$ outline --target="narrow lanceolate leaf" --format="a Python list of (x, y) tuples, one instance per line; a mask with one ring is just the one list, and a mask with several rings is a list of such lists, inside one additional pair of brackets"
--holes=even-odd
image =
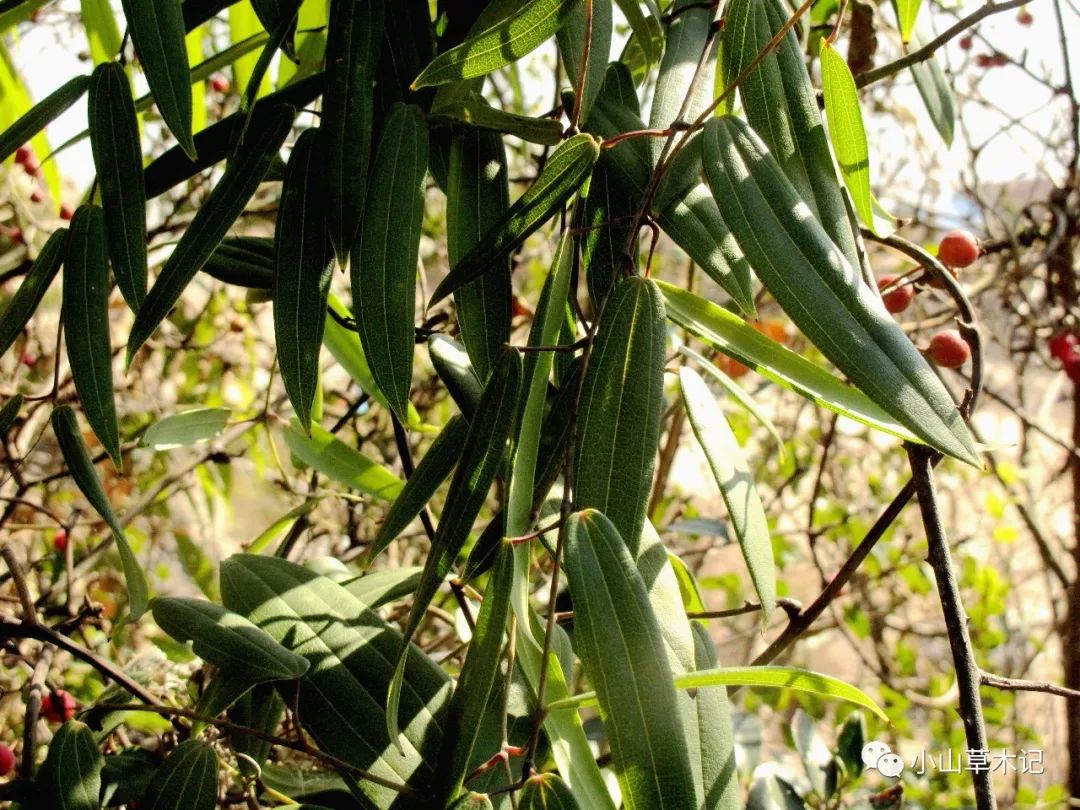
[(155, 598), (152, 608), (154, 619), (163, 630), (180, 642), (192, 641), (195, 654), (223, 671), (235, 676), (242, 676), (249, 684), (298, 678), (308, 670), (309, 662), (301, 656), (281, 646), (274, 638), (242, 616), (210, 602), (193, 598)]
[[(447, 252), (451, 266), (459, 261), (481, 241), (490, 226), (505, 214), (509, 206), (508, 169), (502, 139), (497, 134), (470, 127), (452, 140), (447, 192)], [(459, 288), (454, 295), (462, 340), (480, 380), (486, 379), (501, 348), (510, 338), (512, 293), (509, 256), (504, 256), (478, 279)]]
[(826, 39), (822, 41), (820, 55), (825, 105), (833, 147), (842, 176), (851, 194), (855, 208), (859, 216), (868, 227), (874, 228), (874, 218), (870, 182), (868, 141), (865, 130), (855, 81), (845, 59)]
[(382, 500), (393, 500), (400, 495), (404, 483), (391, 471), (335, 438), (332, 434), (313, 423), (309, 435), (294, 424), (285, 431), (284, 438), (291, 452), (303, 463), (343, 485)]
[(320, 128), (325, 137), (324, 150), (328, 220), (332, 241), (342, 266), (346, 264), (360, 225), (367, 187), (369, 157), (372, 145), (374, 81), (377, 71), (383, 27), (384, 0), (332, 0), (327, 42), (327, 86)]
[(112, 357), (109, 328), (108, 297), (109, 293), (105, 219), (102, 208), (85, 204), (76, 211), (70, 225), (63, 283), (63, 309), (67, 353), (73, 379), (88, 422), (117, 467), (121, 465), (120, 441), (113, 392)]
[(311, 411), (318, 385), (319, 359), (326, 317), (327, 298), (331, 279), (333, 254), (326, 227), (318, 131), (310, 128), (300, 135), (290, 157), (282, 190), (275, 238), (276, 254), (274, 278), (274, 326), (279, 365), (285, 387), (303, 430), (309, 430), (311, 422)]
[(492, 373), (465, 439), (465, 447), (450, 486), (446, 501), (405, 628), (405, 641), (387, 698), (387, 726), (391, 739), (398, 738), (398, 710), (401, 693), (401, 681), (408, 645), (427, 609), (465, 543), (496, 475), (505, 458), (506, 448), (516, 421), (522, 374), (522, 360), (515, 350), (506, 348)]
[(129, 363), (137, 351), (153, 333), (179, 299), (187, 285), (205, 264), (253, 195), (269, 168), (290, 130), (295, 113), (294, 107), (278, 106), (256, 114), (250, 133), (242, 149), (230, 161), (224, 174), (196, 215), (165, 265), (137, 315), (129, 336), (127, 358)]
[(70, 80), (25, 113), (9, 127), (0, 133), (0, 162), (6, 161), (21, 146), (29, 141), (76, 102), (87, 90), (91, 79), (87, 76), (79, 76)]
[(267, 31), (273, 31), (282, 24), (294, 19), (301, 4), (300, 0), (251, 0), (252, 5), (259, 20)]
[[(731, 708), (726, 690), (699, 690), (694, 697), (697, 708), (700, 766), (704, 798), (703, 806), (720, 810), (739, 810), (743, 807), (735, 760), (735, 750)], [(716, 668), (718, 664), (714, 644), (704, 621), (691, 621), (690, 625), (694, 640), (695, 670)]]
[(566, 569), (575, 610), (575, 648), (596, 691), (625, 807), (629, 810), (696, 807), (694, 782), (670, 668), (662, 635), (643, 580), (622, 537), (610, 520), (594, 509), (573, 514), (566, 530)]
[(912, 37), (921, 3), (921, 0), (894, 0), (894, 5), (899, 25), (902, 40), (906, 45)]
[(462, 343), (445, 335), (435, 334), (427, 342), (430, 360), (440, 380), (467, 420), (472, 419), (483, 393), (483, 385), (479, 379)]
[(286, 47), (286, 41), (290, 39), (295, 30), (295, 10), (294, 17), (279, 22), (271, 31), (269, 39), (265, 43), (253, 68), (251, 76), (241, 98), (240, 111), (245, 117), (237, 140), (241, 146), (252, 119), (255, 102), (271, 64), (278, 51)]
[(464, 782), (485, 715), (491, 710), (491, 702), (497, 690), (507, 620), (509, 616), (513, 567), (512, 546), (504, 542), (499, 547), (469, 647), (448, 712), (448, 725), (436, 769), (434, 793), (440, 805), (455, 797)]
[(636, 212), (634, 192), (627, 188), (626, 181), (612, 164), (614, 159), (611, 154), (603, 154), (597, 163), (590, 181), (588, 196), (581, 208), (581, 226), (587, 229), (582, 244), (582, 262), (591, 299), (595, 307), (599, 308), (615, 280), (626, 266), (633, 266), (632, 252), (627, 250), (633, 231), (632, 217)]
[(431, 304), (436, 303), (465, 284), (479, 277), (512, 253), (525, 239), (545, 223), (584, 183), (600, 154), (600, 142), (589, 133), (579, 133), (565, 142), (553, 152), (534, 184), (509, 208), (504, 216), (489, 226), (484, 237), (456, 264), (432, 295)]
[(190, 70), (185, 38), (185, 28), (180, 0), (156, 0), (150, 3), (139, 0), (121, 0), (127, 21), (129, 33), (153, 96), (164, 121), (181, 146), (194, 161), (196, 154), (192, 133), (192, 102)]
[(879, 297), (862, 282), (859, 275), (813, 217), (760, 138), (740, 119), (727, 117), (711, 120), (704, 133), (705, 168), (716, 199), (727, 200), (728, 224), (766, 287), (810, 341), (874, 402), (928, 444), (949, 455), (979, 466), (975, 444), (947, 390), (916, 348), (884, 308)]
[(560, 776), (554, 773), (545, 773), (533, 776), (528, 779), (518, 797), (518, 810), (578, 810), (580, 806), (570, 789)]
[(92, 58), (95, 66), (115, 59), (121, 48), (122, 39), (111, 4), (105, 0), (81, 0), (80, 5), (82, 22), (86, 32)]
[(231, 411), (226, 408), (198, 408), (168, 416), (152, 424), (141, 437), (140, 444), (159, 450), (168, 450), (212, 440), (223, 432), (231, 415)]
[(702, 379), (692, 369), (684, 368), (678, 373), (682, 395), (692, 428), (705, 455), (724, 500), (762, 608), (763, 623), (767, 622), (775, 605), (776, 596), (775, 565), (767, 520), (751, 474), (739, 445), (722, 411)]
[(218, 777), (218, 758), (213, 748), (208, 744), (195, 740), (188, 740), (177, 747), (165, 760), (139, 802), (140, 807), (150, 810), (213, 810), (217, 803)]
[(423, 215), (424, 185), (428, 162), (429, 143), (424, 113), (417, 106), (400, 104), (393, 108), (387, 121), (375, 160), (360, 236), (355, 245), (350, 265), (354, 307), (360, 339), (373, 376), (397, 416), (406, 422), (413, 367), (416, 275)]
[[(587, 41), (589, 50), (581, 99), (575, 99), (575, 104), (579, 109), (578, 120), (585, 121), (601, 89), (610, 57), (613, 32), (613, 11), (612, 0), (588, 0), (588, 2), (579, 2), (557, 34), (560, 55), (570, 87), (576, 92), (581, 83), (581, 63)], [(588, 26), (587, 12), (591, 4), (591, 33)]]
[(437, 56), (413, 82), (413, 89), (483, 76), (516, 61), (532, 51), (556, 34), (582, 0), (529, 0), (486, 29), (473, 33), (461, 44)]
[(136, 620), (145, 612), (148, 601), (148, 587), (143, 571), (129, 545), (121, 525), (113, 511), (81, 435), (74, 411), (68, 406), (60, 406), (54, 410), (51, 417), (52, 427), (64, 460), (76, 485), (93, 508), (109, 527), (114, 537), (121, 560), (128, 591), (129, 609), (132, 620)]
[(575, 504), (603, 511), (626, 541), (636, 547), (645, 519), (659, 437), (663, 392), (664, 345), (665, 340), (664, 309), (660, 292), (653, 281), (634, 277), (617, 283), (601, 316), (582, 388), (574, 457)]
[(466, 124), (476, 128), (493, 132), (510, 134), (528, 142), (553, 146), (558, 144), (562, 138), (563, 126), (559, 121), (548, 118), (537, 118), (507, 111), (494, 107), (477, 93), (470, 93), (459, 98), (453, 98), (441, 104), (432, 116), (436, 121), (443, 119), (452, 124)]
[(68, 234), (67, 229), (58, 229), (51, 234), (16, 292), (0, 315), (0, 357), (7, 352), (31, 318), (44, 296), (64, 260)]
[(20, 412), (23, 402), (23, 396), (20, 394), (16, 394), (9, 398), (0, 409), (0, 438), (4, 437), (7, 432), (15, 422)]
[(147, 275), (146, 196), (138, 123), (127, 76), (120, 64), (112, 61), (97, 66), (93, 74), (88, 101), (88, 116), (91, 145), (105, 214), (109, 253), (117, 285), (131, 309), (137, 312), (146, 294)]
[[(933, 124), (947, 146), (951, 147), (954, 134), (956, 115), (956, 105), (951, 85), (936, 55), (910, 66), (914, 81)], [(912, 36), (911, 45), (912, 51), (920, 46), (920, 38), (917, 32)]]
[(460, 414), (451, 418), (427, 451), (407, 480), (400, 494), (395, 500), (385, 520), (367, 553), (366, 564), (370, 564), (422, 511), (457, 463), (464, 448), (468, 424)]
[(47, 757), (38, 778), (47, 806), (55, 810), (100, 810), (101, 773), (104, 763), (93, 734), (88, 726), (78, 721), (68, 721), (59, 728), (51, 741)]

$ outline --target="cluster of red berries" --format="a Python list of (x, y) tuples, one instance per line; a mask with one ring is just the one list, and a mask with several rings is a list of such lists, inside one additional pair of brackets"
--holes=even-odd
[[(22, 167), (28, 176), (37, 179), (41, 177), (41, 167), (32, 148), (24, 144), (16, 150), (14, 159), (16, 164)], [(30, 194), (30, 201), (35, 204), (40, 203), (46, 198), (41, 188), (35, 187)], [(74, 211), (69, 205), (65, 204), (60, 207), (59, 215), (63, 219), (68, 221), (72, 218)], [(19, 239), (14, 238), (9, 231), (8, 235), (14, 241), (21, 243), (22, 231), (18, 229)]]
[[(980, 248), (977, 239), (967, 231), (957, 230), (946, 234), (938, 244), (938, 259), (956, 277), (956, 271), (974, 263), (980, 255)], [(933, 336), (925, 351), (931, 361), (944, 368), (957, 368), (965, 364), (970, 358), (970, 347), (957, 330), (945, 330)], [(886, 274), (877, 279), (885, 309), (892, 314), (902, 313), (911, 305), (916, 295), (916, 287), (898, 274)], [(929, 286), (939, 288), (944, 285), (937, 277), (930, 277), (926, 281)]]
[(1061, 362), (1063, 369), (1069, 378), (1076, 384), (1080, 385), (1080, 338), (1073, 332), (1067, 330), (1058, 333), (1049, 341), (1048, 346), (1051, 356)]

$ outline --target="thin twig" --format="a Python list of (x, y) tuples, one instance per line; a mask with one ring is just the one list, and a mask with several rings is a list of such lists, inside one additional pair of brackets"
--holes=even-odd
[(1046, 682), (1009, 678), (981, 671), (980, 676), (980, 681), (983, 685), (1009, 691), (1024, 691), (1045, 693), (1080, 701), (1080, 690), (1071, 689)]

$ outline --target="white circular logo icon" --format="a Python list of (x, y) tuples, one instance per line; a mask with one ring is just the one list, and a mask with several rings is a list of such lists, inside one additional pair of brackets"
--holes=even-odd
[(861, 752), (861, 757), (864, 764), (867, 768), (876, 769), (881, 756), (891, 753), (891, 748), (885, 743), (876, 741), (872, 741), (865, 744)]

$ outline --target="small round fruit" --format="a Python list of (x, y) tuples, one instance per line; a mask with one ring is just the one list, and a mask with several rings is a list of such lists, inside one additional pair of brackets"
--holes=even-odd
[(29, 160), (34, 160), (34, 151), (29, 147), (24, 145), (17, 148), (15, 155), (15, 162), (21, 165), (26, 163)]
[(970, 359), (971, 353), (969, 346), (957, 330), (946, 330), (935, 335), (931, 340), (927, 349), (927, 353), (932, 362), (941, 367), (954, 369), (962, 366)]
[(54, 550), (60, 553), (65, 552), (68, 546), (68, 535), (65, 530), (61, 529), (54, 534), (52, 543)]
[(10, 773), (13, 769), (16, 761), (15, 756), (10, 747), (0, 743), (0, 776), (5, 776)]
[(970, 51), (973, 46), (973, 38), (969, 35), (961, 38), (958, 43), (960, 48), (965, 51)]
[(30, 201), (35, 204), (40, 203), (44, 200), (44, 195), (40, 189), (34, 189), (30, 195)]
[(210, 81), (211, 87), (215, 92), (223, 94), (228, 92), (230, 88), (229, 80), (224, 76), (220, 74), (216, 74), (211, 77)]
[(915, 291), (913, 285), (901, 283), (895, 284), (900, 280), (900, 276), (893, 274), (886, 274), (878, 279), (878, 288), (883, 291), (882, 297), (886, 310), (894, 315), (906, 310), (911, 304), (915, 296)]
[(71, 720), (74, 715), (76, 707), (76, 701), (70, 693), (64, 690), (58, 690), (48, 694), (43, 698), (41, 706), (41, 715), (50, 723), (63, 723)]
[(1072, 357), (1077, 354), (1077, 348), (1080, 343), (1080, 339), (1076, 334), (1066, 331), (1062, 331), (1053, 336), (1048, 343), (1048, 349), (1052, 357), (1063, 363)]
[(998, 65), (995, 56), (990, 54), (980, 54), (976, 56), (976, 63), (979, 68), (988, 68)]
[(60, 208), (59, 215), (62, 220), (69, 221), (73, 218), (74, 212), (71, 206), (65, 203)]
[(20, 357), (20, 361), (26, 368), (34, 368), (38, 362), (38, 357), (30, 353), (25, 353)]
[(1017, 22), (1021, 25), (1027, 27), (1031, 26), (1034, 21), (1033, 15), (1026, 9), (1022, 9), (1017, 16)]
[(17, 227), (12, 227), (7, 232), (7, 236), (13, 243), (22, 245), (25, 244), (25, 237), (21, 228)]
[(1066, 374), (1075, 385), (1080, 385), (1080, 355), (1074, 354), (1063, 361), (1063, 367)]
[(969, 266), (977, 260), (980, 254), (980, 249), (977, 239), (970, 232), (963, 230), (956, 230), (946, 234), (941, 240), (938, 247), (938, 258), (945, 266), (953, 268), (964, 268)]

